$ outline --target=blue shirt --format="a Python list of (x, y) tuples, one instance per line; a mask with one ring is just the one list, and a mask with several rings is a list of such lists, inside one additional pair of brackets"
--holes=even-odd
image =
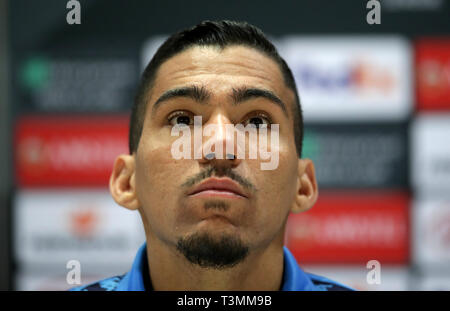
[[(123, 275), (109, 278), (86, 285), (70, 289), (73, 291), (138, 291), (153, 290), (151, 283), (148, 265), (146, 246), (145, 242), (138, 251), (130, 271)], [(331, 291), (354, 290), (344, 285), (324, 277), (304, 272), (298, 265), (296, 260), (286, 246), (283, 247), (284, 257), (284, 267), (281, 291)]]

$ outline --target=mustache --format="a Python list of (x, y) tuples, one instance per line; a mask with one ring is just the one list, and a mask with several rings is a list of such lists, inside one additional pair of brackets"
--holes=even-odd
[(233, 180), (239, 184), (244, 188), (253, 192), (256, 192), (257, 189), (255, 187), (249, 180), (233, 171), (230, 167), (223, 168), (215, 166), (210, 166), (197, 174), (193, 176), (188, 178), (182, 185), (182, 187), (190, 187), (212, 176), (223, 177), (228, 177)]

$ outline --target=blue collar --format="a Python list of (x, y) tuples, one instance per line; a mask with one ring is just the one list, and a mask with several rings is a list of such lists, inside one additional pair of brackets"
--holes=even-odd
[[(284, 262), (283, 283), (281, 289), (283, 291), (301, 291), (316, 290), (315, 286), (310, 278), (298, 265), (296, 260), (289, 250), (284, 245), (283, 249), (284, 255)], [(147, 263), (146, 243), (144, 243), (138, 251), (131, 269), (120, 282), (118, 285), (117, 290), (122, 291), (142, 291), (146, 290), (144, 279), (149, 277)]]

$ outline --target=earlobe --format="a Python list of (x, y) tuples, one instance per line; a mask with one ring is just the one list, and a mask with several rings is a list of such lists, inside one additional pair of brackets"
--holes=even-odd
[(136, 189), (135, 184), (135, 164), (134, 155), (121, 155), (116, 158), (114, 163), (113, 170), (110, 177), (109, 184), (110, 191), (112, 196), (116, 203), (126, 208), (131, 210), (135, 210), (139, 208), (139, 201), (137, 197)]
[(297, 187), (297, 191), (296, 196), (291, 209), (291, 212), (298, 213), (306, 211), (312, 207), (316, 203), (318, 196), (318, 187), (315, 172), (314, 163), (309, 159), (299, 159), (298, 172)]

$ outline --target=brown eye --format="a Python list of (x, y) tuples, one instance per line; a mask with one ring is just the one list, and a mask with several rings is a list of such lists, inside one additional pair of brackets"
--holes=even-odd
[(263, 114), (258, 114), (250, 117), (244, 122), (243, 123), (244, 126), (248, 126), (246, 125), (251, 124), (255, 125), (256, 128), (260, 128), (262, 126), (260, 125), (266, 124), (269, 129), (271, 122), (270, 118), (269, 118)]
[(177, 111), (169, 115), (168, 119), (170, 124), (173, 126), (178, 125), (185, 125), (190, 126), (188, 125), (193, 125), (193, 116), (189, 113), (185, 111)]

